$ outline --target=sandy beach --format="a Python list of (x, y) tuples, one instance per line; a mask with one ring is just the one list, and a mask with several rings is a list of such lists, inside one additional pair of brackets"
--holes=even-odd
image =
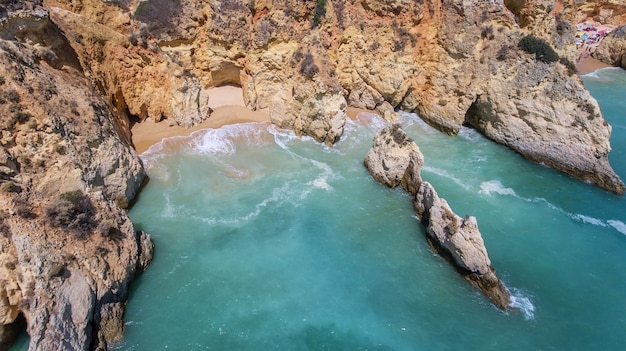
[(592, 57), (588, 57), (586, 58), (581, 58), (576, 64), (577, 74), (582, 75), (587, 74), (602, 68), (613, 67), (609, 65)]
[[(159, 142), (165, 138), (177, 136), (186, 136), (198, 130), (212, 128), (216, 129), (226, 125), (242, 123), (257, 122), (270, 122), (269, 111), (267, 110), (252, 111), (245, 106), (243, 99), (242, 89), (238, 87), (229, 86), (211, 88), (209, 92), (210, 100), (209, 105), (213, 111), (208, 119), (197, 125), (191, 128), (186, 128), (178, 125), (170, 126), (167, 121), (164, 121), (156, 123), (150, 120), (134, 124), (131, 130), (133, 143), (138, 153), (144, 152), (151, 146)], [(348, 107), (347, 114), (349, 118), (355, 119), (360, 112), (372, 113), (372, 111), (356, 108)]]
[[(600, 38), (590, 42), (588, 41), (583, 41), (579, 46), (576, 55), (577, 58), (576, 63), (576, 68), (579, 75), (582, 75), (590, 73), (598, 69), (609, 67), (611, 66), (594, 58), (593, 54), (603, 38), (602, 35)], [(577, 24), (577, 28), (578, 30), (577, 35), (583, 34), (587, 36), (592, 36), (604, 32), (609, 32), (614, 28), (601, 24), (587, 21), (587, 22)], [(582, 32), (583, 27), (590, 27), (594, 29), (589, 29)]]
[(156, 123), (149, 120), (139, 123), (134, 124), (131, 130), (133, 143), (138, 153), (144, 152), (151, 146), (166, 138), (176, 136), (186, 136), (197, 130), (212, 128), (216, 129), (225, 125), (241, 123), (256, 122), (270, 122), (269, 112), (265, 110), (253, 111), (245, 107), (241, 88), (230, 86), (211, 88), (209, 92), (210, 100), (209, 105), (213, 111), (208, 119), (197, 125), (191, 128), (187, 128), (180, 126), (170, 126), (167, 121)]

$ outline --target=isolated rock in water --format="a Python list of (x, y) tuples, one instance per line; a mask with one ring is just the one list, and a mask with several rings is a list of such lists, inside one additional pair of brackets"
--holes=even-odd
[(365, 157), (365, 166), (376, 181), (393, 188), (400, 185), (411, 196), (416, 213), (425, 227), (429, 242), (435, 251), (451, 261), (460, 273), (473, 285), (485, 294), (501, 309), (508, 309), (510, 302), (510, 295), (496, 275), (489, 258), (475, 218), (470, 216), (462, 218), (455, 214), (444, 199), (440, 198), (432, 186), (427, 182), (422, 182), (420, 174), (424, 159), (417, 145), (404, 132), (399, 125), (395, 124), (382, 130), (374, 139), (373, 146)]
[(385, 129), (374, 138), (373, 146), (366, 155), (365, 161), (365, 165), (370, 173), (374, 178), (378, 182), (389, 187), (394, 188), (400, 185), (406, 191), (410, 194), (415, 194), (419, 185), (422, 181), (420, 172), (424, 162), (423, 156), (417, 145), (409, 138), (401, 128), (399, 124), (395, 124)]
[(433, 248), (444, 257), (448, 257), (455, 265), (460, 272), (470, 283), (480, 290), (496, 304), (500, 309), (507, 309), (510, 303), (510, 295), (496, 275), (489, 258), (475, 217), (469, 216), (462, 218), (455, 214), (444, 199), (440, 198), (430, 183), (422, 182), (414, 199), (414, 206), (418, 217), (426, 227), (426, 233)]

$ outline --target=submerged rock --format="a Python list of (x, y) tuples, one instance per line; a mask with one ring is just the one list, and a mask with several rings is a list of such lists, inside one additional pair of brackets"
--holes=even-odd
[(426, 228), (427, 237), (432, 248), (443, 257), (447, 258), (464, 277), (501, 309), (508, 309), (510, 304), (510, 294), (496, 275), (489, 258), (475, 217), (469, 216), (462, 218), (455, 214), (445, 200), (440, 198), (430, 183), (422, 181), (420, 174), (424, 159), (418, 146), (404, 132), (399, 125), (395, 124), (384, 129), (374, 138), (373, 145), (365, 159), (365, 166), (373, 177), (380, 183), (393, 188), (400, 186), (410, 195), (418, 218)]

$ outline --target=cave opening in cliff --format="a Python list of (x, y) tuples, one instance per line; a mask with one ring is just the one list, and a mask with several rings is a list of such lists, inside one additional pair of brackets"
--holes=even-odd
[(214, 86), (218, 87), (225, 86), (230, 86), (241, 87), (241, 70), (242, 68), (235, 63), (231, 62), (224, 62), (220, 64), (219, 69), (211, 71), (211, 76)]
[(3, 327), (0, 331), (0, 336), (2, 336), (0, 339), (0, 350), (8, 350), (22, 340), (26, 340), (28, 339), (26, 319), (21, 311), (16, 318), (11, 324), (2, 326)]
[(480, 97), (478, 95), (474, 101), (467, 110), (465, 114), (464, 120), (462, 124), (465, 128), (466, 127), (474, 129), (479, 129), (476, 126), (480, 118), (480, 113), (478, 105), (478, 101)]

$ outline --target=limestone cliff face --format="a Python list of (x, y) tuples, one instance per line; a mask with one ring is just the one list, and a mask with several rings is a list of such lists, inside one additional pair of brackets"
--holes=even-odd
[(400, 185), (411, 197), (417, 216), (425, 227), (429, 242), (434, 250), (447, 258), (466, 279), (489, 298), (501, 309), (508, 309), (510, 304), (510, 294), (496, 275), (489, 258), (475, 218), (470, 216), (462, 218), (455, 214), (445, 200), (439, 197), (432, 185), (421, 180), (421, 169), (425, 159), (415, 142), (407, 137), (398, 124), (384, 128), (374, 139), (373, 144), (364, 161), (366, 167), (375, 180), (385, 185), (394, 188)]
[(583, 22), (588, 20), (600, 23), (616, 26), (623, 25), (626, 21), (626, 3), (620, 0), (587, 0), (585, 1), (578, 1), (577, 22)]
[(140, 160), (126, 138), (123, 125), (112, 116), (106, 103), (85, 76), (78, 59), (62, 32), (51, 22), (47, 10), (34, 6), (6, 14), (0, 21), (2, 28), (0, 36), (0, 210), (0, 330), (9, 331), (20, 314), (24, 317), (31, 340), (29, 350), (79, 350), (106, 349), (107, 344), (121, 340), (123, 329), (122, 316), (130, 282), (148, 263), (152, 254), (152, 244), (147, 234), (136, 233), (124, 209), (136, 194), (145, 176)]
[[(391, 121), (398, 109), (417, 113), (430, 124), (449, 134), (456, 134), (463, 123), (470, 123), (494, 140), (512, 148), (530, 160), (541, 163), (619, 194), (624, 193), (624, 185), (608, 164), (610, 126), (604, 123), (596, 102), (586, 91), (578, 77), (569, 72), (563, 63), (543, 63), (518, 48), (517, 44), (524, 35), (531, 34), (546, 39), (565, 60), (574, 58), (573, 35), (578, 6), (576, 1), (535, 0), (531, 1), (452, 0), (422, 1), (389, 0), (381, 1), (359, 1), (333, 0), (307, 2), (292, 0), (243, 1), (151, 0), (142, 2), (127, 0), (124, 5), (110, 5), (107, 10), (130, 14), (128, 28), (145, 28), (146, 41), (159, 45), (160, 52), (187, 69), (187, 73), (206, 87), (224, 84), (242, 85), (245, 103), (252, 109), (269, 108), (274, 123), (281, 127), (294, 129), (298, 134), (310, 135), (322, 142), (331, 143), (341, 136), (346, 105), (375, 110)], [(94, 20), (111, 27), (101, 15)]]

